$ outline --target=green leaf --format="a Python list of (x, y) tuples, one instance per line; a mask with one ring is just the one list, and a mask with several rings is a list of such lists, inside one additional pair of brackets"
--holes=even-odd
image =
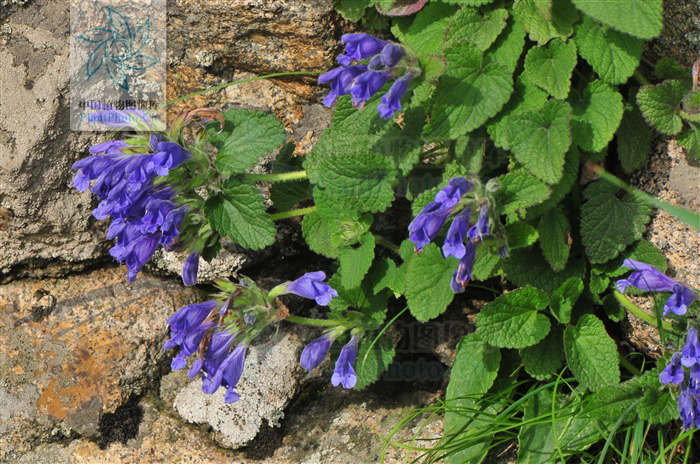
[(557, 326), (551, 330), (549, 334), (541, 341), (534, 345), (520, 349), (519, 353), (522, 359), (526, 372), (538, 380), (545, 380), (552, 377), (562, 366), (564, 361), (563, 344), (563, 327)]
[(603, 307), (605, 312), (609, 319), (615, 322), (621, 322), (625, 318), (626, 314), (626, 310), (620, 303), (614, 295), (609, 294), (604, 297), (603, 303)]
[[(644, 385), (637, 377), (625, 382), (605, 386), (595, 393), (589, 403), (587, 403), (583, 412), (586, 416), (614, 421), (621, 419), (623, 414), (632, 406), (643, 397)], [(622, 424), (628, 423), (636, 419), (636, 415), (632, 411), (624, 417)]]
[(516, 19), (511, 16), (508, 20), (505, 28), (487, 52), (488, 57), (492, 62), (501, 64), (507, 68), (512, 74), (516, 68), (524, 47), (526, 33), (520, 24)]
[(549, 332), (551, 325), (549, 318), (538, 311), (547, 307), (549, 299), (546, 293), (534, 288), (526, 288), (504, 294), (482, 308), (477, 317), (477, 329), (482, 339), (495, 346), (506, 348), (522, 348), (536, 344), (543, 339)]
[(656, 37), (660, 34), (662, 27), (662, 0), (628, 0), (623, 2), (617, 1), (583, 0), (573, 0), (574, 5), (585, 14), (621, 32), (643, 39), (651, 39)]
[(573, 277), (568, 279), (558, 288), (553, 292), (550, 301), (550, 309), (554, 317), (562, 324), (568, 324), (571, 320), (571, 314), (574, 306), (584, 289), (584, 284), (581, 278), (577, 277)]
[(446, 139), (454, 139), (477, 128), (498, 112), (508, 100), (513, 90), (511, 72), (504, 66), (484, 58), (476, 47), (468, 42), (459, 42), (445, 52), (448, 64), (445, 74), (442, 76), (433, 105), (431, 117), (424, 130), (424, 137), (431, 142)]
[(650, 264), (664, 273), (668, 268), (668, 264), (666, 259), (662, 252), (653, 244), (645, 240), (641, 240), (627, 247), (617, 258), (602, 265), (594, 265), (590, 268), (593, 274), (597, 274), (604, 275), (608, 277), (619, 277), (629, 272), (629, 269), (623, 266), (624, 259), (630, 259)]
[(641, 419), (647, 421), (652, 424), (664, 424), (679, 417), (678, 403), (669, 389), (663, 389), (658, 377), (658, 369), (649, 372), (642, 378), (645, 385), (643, 397), (637, 405), (636, 411)]
[(473, 7), (476, 7), (488, 4), (493, 2), (495, 0), (441, 0), (443, 3)]
[(499, 256), (489, 254), (486, 250), (479, 252), (477, 249), (477, 254), (472, 273), (475, 280), (482, 281), (486, 280), (491, 277), (499, 270), (499, 265), (501, 260)]
[(603, 180), (599, 180), (589, 185), (584, 192), (584, 196), (588, 201), (581, 207), (581, 228), (582, 242), (586, 249), (586, 253), (592, 263), (603, 263), (614, 258), (629, 245), (640, 239), (650, 218), (651, 208), (636, 196), (630, 193), (621, 193), (617, 187)]
[(220, 127), (217, 121), (206, 126), (209, 140), (218, 150), (214, 163), (216, 167), (222, 174), (229, 175), (240, 173), (253, 167), (260, 158), (276, 149), (285, 142), (286, 132), (282, 123), (272, 115), (259, 111), (232, 108), (224, 114), (225, 121), (224, 130), (219, 134)]
[(669, 80), (655, 86), (651, 85), (645, 85), (637, 92), (637, 103), (647, 121), (651, 126), (664, 133), (670, 135), (674, 135), (680, 132), (683, 127), (683, 122), (677, 113), (680, 104), (688, 91), (688, 87), (684, 82), (676, 80)]
[(405, 278), (406, 284), (405, 296), (411, 314), (420, 321), (425, 321), (435, 318), (444, 312), (455, 295), (451, 290), (451, 280), (458, 261), (452, 257), (444, 259), (440, 250), (435, 244), (431, 243), (424, 248), (420, 254), (412, 258), (408, 265)]
[(390, 257), (377, 262), (371, 271), (372, 281), (375, 282), (373, 289), (375, 294), (380, 292), (384, 289), (387, 288), (391, 290), (396, 298), (403, 294), (404, 288), (402, 276), (394, 261)]
[(518, 221), (517, 222), (506, 224), (506, 236), (508, 240), (508, 246), (510, 250), (527, 247), (535, 243), (539, 238), (538, 230), (526, 222)]
[(549, 198), (542, 203), (527, 210), (527, 219), (535, 218), (547, 211), (558, 206), (563, 199), (568, 195), (574, 185), (578, 180), (580, 154), (576, 145), (572, 145), (565, 157), (564, 172), (561, 180), (556, 184), (549, 186), (552, 192)]
[(518, 76), (515, 83), (514, 92), (511, 98), (499, 114), (490, 121), (487, 126), (488, 132), (492, 139), (495, 145), (506, 150), (510, 150), (510, 144), (508, 138), (507, 133), (511, 115), (517, 112), (532, 110), (539, 110), (547, 103), (548, 95), (545, 91), (536, 86), (530, 81), (524, 72)]
[(270, 196), (275, 208), (279, 211), (287, 211), (292, 209), (295, 205), (304, 200), (312, 198), (312, 188), (307, 179), (302, 181), (288, 182), (275, 182), (270, 188)]
[(518, 170), (506, 174), (500, 177), (498, 182), (499, 188), (495, 194), (497, 203), (501, 209), (501, 214), (523, 216), (527, 208), (542, 202), (548, 198), (551, 192), (549, 188), (542, 182), (522, 170)]
[(569, 0), (553, 0), (551, 11), (551, 18), (547, 18), (547, 12), (542, 9), (539, 0), (521, 0), (514, 6), (514, 14), (529, 34), (531, 39), (541, 45), (546, 43), (553, 38), (560, 38), (564, 39), (572, 35), (574, 31), (573, 24), (578, 20), (578, 13)]
[(372, 339), (366, 339), (361, 343), (356, 362), (355, 369), (357, 377), (357, 381), (354, 389), (361, 390), (373, 383), (379, 378), (381, 374), (387, 370), (395, 355), (395, 350), (394, 345), (386, 335), (382, 335), (370, 349)]
[(459, 175), (466, 176), (479, 173), (483, 164), (483, 160), (486, 148), (487, 138), (482, 128), (468, 135), (458, 137), (452, 145), (451, 155), (454, 160), (450, 165), (460, 171)]
[(328, 306), (332, 314), (340, 315), (345, 311), (351, 308), (355, 311), (362, 313), (362, 325), (365, 330), (369, 331), (378, 329), (381, 325), (386, 317), (387, 304), (388, 296), (384, 293), (374, 294), (371, 283), (367, 280), (362, 283), (362, 285), (349, 289), (342, 286), (340, 274), (335, 274), (327, 283), (338, 292), (338, 297), (332, 299)]
[(657, 61), (654, 69), (654, 73), (659, 80), (663, 80), (674, 79), (690, 81), (689, 73), (679, 65), (676, 59), (670, 58), (662, 58)]
[(584, 314), (579, 320), (576, 327), (567, 327), (564, 336), (564, 346), (568, 365), (580, 383), (591, 391), (597, 391), (608, 385), (619, 383), (620, 377), (618, 354), (616, 344), (608, 335), (602, 322), (592, 314)]
[(477, 9), (471, 8), (463, 8), (459, 10), (450, 23), (447, 35), (448, 44), (461, 41), (467, 41), (472, 43), (478, 47), (482, 52), (488, 49), (495, 41), (505, 27), (509, 13), (503, 8), (493, 10), (484, 15)]
[(444, 32), (448, 27), (457, 7), (438, 2), (430, 2), (416, 15), (413, 21), (400, 39), (412, 47), (415, 53), (419, 55), (424, 54), (438, 54), (441, 50), (444, 38)]
[(330, 196), (339, 204), (351, 210), (373, 212), (384, 211), (393, 201), (393, 191), (390, 182), (397, 176), (391, 161), (377, 154), (360, 154), (324, 157), (319, 164), (319, 185), (326, 188)]
[(528, 111), (512, 115), (508, 128), (508, 137), (514, 157), (537, 177), (549, 184), (557, 183), (563, 176), (565, 155), (572, 141), (570, 126), (571, 108), (566, 102), (553, 100), (548, 103), (539, 111)]
[[(617, 133), (617, 149), (621, 164), (623, 169), (626, 173), (630, 173), (642, 166), (645, 162), (651, 150), (651, 144), (653, 133), (646, 123), (637, 105), (631, 104), (626, 104), (624, 108), (623, 118)], [(628, 101), (634, 102), (636, 99), (636, 91), (631, 90)]]
[(616, 89), (600, 81), (593, 81), (587, 86), (581, 99), (577, 99), (578, 94), (574, 91), (569, 99), (572, 106), (571, 128), (574, 142), (585, 151), (592, 152), (598, 152), (604, 149), (612, 139), (622, 119), (623, 109), (622, 97)]
[(365, 9), (374, 6), (374, 0), (334, 0), (333, 3), (334, 8), (338, 11), (345, 20), (352, 22), (358, 22), (364, 15)]
[(570, 259), (565, 269), (560, 272), (554, 272), (550, 265), (540, 253), (536, 253), (531, 249), (519, 249), (512, 252), (509, 258), (503, 260), (503, 265), (506, 277), (515, 285), (522, 287), (527, 286), (531, 286), (542, 289), (551, 294), (567, 280), (572, 277), (578, 277), (583, 279), (585, 272), (585, 265), (583, 261), (576, 259)]
[(331, 223), (325, 220), (317, 210), (304, 216), (302, 223), (302, 233), (311, 251), (321, 254), (330, 258), (338, 258), (339, 254), (338, 247), (332, 244), (331, 237), (333, 233), (337, 230), (337, 227), (333, 227)]
[(690, 123), (691, 127), (691, 130), (679, 133), (677, 137), (677, 142), (685, 148), (685, 153), (688, 160), (697, 164), (700, 160), (700, 128), (697, 124)]
[(538, 226), (538, 231), (540, 239), (540, 247), (545, 257), (555, 271), (560, 271), (564, 269), (569, 256), (570, 248), (570, 227), (568, 219), (560, 209), (552, 209), (543, 215)]
[(370, 267), (374, 258), (374, 253), (375, 243), (374, 236), (370, 233), (366, 233), (361, 239), (361, 245), (356, 248), (344, 246), (339, 249), (339, 253), (341, 284), (347, 289), (351, 289), (359, 285)]
[(605, 83), (613, 85), (625, 83), (634, 72), (640, 62), (644, 41), (616, 31), (584, 15), (581, 23), (577, 25), (574, 37), (579, 53), (591, 66), (598, 75)]
[(531, 48), (525, 59), (525, 73), (531, 82), (545, 90), (555, 98), (563, 100), (569, 93), (572, 74), (577, 62), (576, 44), (571, 41), (565, 43), (559, 39), (555, 39), (546, 47), (542, 46)]
[(226, 237), (246, 248), (258, 250), (273, 244), (276, 236), (275, 226), (266, 212), (264, 199), (256, 187), (244, 184), (227, 186), (223, 193), (209, 198), (204, 205), (204, 212), (213, 227), (222, 237)]

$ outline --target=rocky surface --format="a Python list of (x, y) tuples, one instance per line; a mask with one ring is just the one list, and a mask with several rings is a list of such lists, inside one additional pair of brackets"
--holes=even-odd
[(659, 37), (647, 45), (645, 57), (653, 62), (657, 62), (660, 58), (669, 57), (675, 58), (683, 66), (690, 68), (700, 53), (700, 9), (695, 1), (663, 0), (664, 13), (663, 22), (663, 29)]
[(100, 422), (105, 413), (112, 413), (134, 395), (141, 394), (159, 378), (163, 362), (168, 355), (161, 350), (167, 334), (167, 318), (182, 306), (201, 299), (202, 295), (198, 290), (184, 287), (177, 282), (161, 281), (142, 273), (134, 283), (127, 282), (125, 267), (98, 270), (61, 279), (23, 280), (0, 286), (0, 462), (21, 455), (37, 443), (74, 434), (95, 438), (100, 435)]

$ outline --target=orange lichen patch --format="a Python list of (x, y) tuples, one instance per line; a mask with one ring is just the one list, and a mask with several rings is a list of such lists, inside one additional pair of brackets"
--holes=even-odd
[(24, 373), (25, 372), (22, 366), (18, 364), (19, 365), (15, 365), (11, 370), (15, 375), (20, 375)]

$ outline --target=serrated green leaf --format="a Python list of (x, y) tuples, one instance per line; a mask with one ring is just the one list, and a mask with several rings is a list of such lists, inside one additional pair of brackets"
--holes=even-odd
[(362, 313), (362, 325), (367, 330), (375, 330), (380, 327), (386, 316), (387, 302), (388, 298), (385, 293), (374, 294), (371, 283), (367, 279), (360, 285), (351, 289), (347, 289), (342, 286), (340, 274), (336, 273), (327, 283), (338, 292), (338, 297), (332, 299), (328, 306), (331, 312), (339, 315), (351, 308)]
[(531, 48), (525, 59), (525, 73), (531, 82), (545, 90), (555, 98), (563, 100), (569, 93), (572, 74), (577, 62), (576, 44), (571, 41), (566, 43), (559, 39), (555, 39), (549, 43), (547, 47), (542, 46)]
[(547, 14), (542, 10), (539, 0), (521, 0), (514, 6), (514, 14), (529, 34), (530, 38), (541, 45), (546, 43), (553, 38), (560, 38), (564, 39), (572, 35), (574, 31), (573, 24), (578, 20), (578, 13), (569, 0), (552, 0), (551, 17), (547, 18)]
[(361, 245), (356, 248), (345, 246), (340, 247), (338, 252), (339, 256), (340, 266), (341, 283), (345, 289), (351, 289), (359, 285), (370, 267), (374, 258), (374, 254), (375, 242), (374, 237), (371, 233), (367, 233), (361, 237)]
[(338, 11), (345, 20), (352, 22), (358, 22), (365, 15), (365, 9), (374, 6), (374, 0), (334, 0), (333, 3), (334, 8)]
[(458, 261), (452, 257), (444, 259), (441, 251), (435, 244), (429, 243), (422, 251), (420, 255), (414, 256), (408, 264), (405, 277), (406, 283), (405, 295), (410, 312), (418, 321), (425, 321), (435, 318), (444, 312), (455, 295), (451, 290), (451, 280)]
[(506, 27), (498, 37), (493, 45), (488, 49), (487, 54), (488, 58), (494, 63), (498, 63), (504, 66), (513, 74), (516, 68), (524, 47), (526, 33), (517, 19), (511, 16), (507, 21)]
[(645, 385), (643, 397), (637, 404), (636, 411), (641, 419), (647, 421), (652, 424), (664, 424), (679, 417), (678, 402), (669, 389), (663, 389), (658, 377), (658, 370), (648, 372), (642, 379)]
[(472, 272), (472, 274), (475, 280), (482, 281), (486, 280), (494, 275), (498, 271), (501, 258), (497, 255), (491, 255), (485, 250), (481, 251), (477, 250), (477, 254), (474, 266)]
[(628, 0), (623, 2), (617, 1), (583, 0), (573, 0), (574, 5), (585, 14), (617, 30), (642, 39), (652, 39), (660, 34), (662, 27), (662, 0)]
[(559, 326), (553, 328), (547, 336), (543, 340), (536, 344), (519, 350), (526, 372), (538, 380), (545, 380), (552, 377), (562, 366), (565, 359), (563, 351), (563, 328)]
[(549, 198), (542, 203), (529, 208), (526, 216), (528, 219), (535, 218), (547, 211), (558, 206), (563, 199), (567, 196), (578, 179), (580, 154), (576, 145), (572, 145), (565, 157), (564, 172), (560, 181), (556, 184), (549, 186), (552, 192)]
[(456, 7), (438, 2), (430, 2), (417, 14), (408, 28), (400, 39), (411, 47), (416, 54), (437, 54), (441, 50), (444, 38), (444, 32), (448, 27), (451, 20), (456, 10)]
[(619, 277), (629, 272), (629, 269), (623, 266), (624, 259), (630, 259), (650, 264), (662, 272), (665, 272), (668, 268), (668, 263), (662, 252), (653, 244), (645, 240), (640, 240), (627, 248), (615, 259), (603, 264), (594, 265), (590, 268), (593, 274), (597, 274), (604, 275), (608, 277)]
[[(624, 110), (622, 121), (617, 133), (617, 150), (623, 170), (627, 173), (630, 173), (642, 166), (646, 160), (651, 150), (651, 142), (653, 134), (643, 117), (641, 112), (637, 106), (633, 104), (626, 104)], [(636, 91), (632, 90), (628, 101), (634, 102), (636, 99)]]
[(276, 236), (275, 226), (266, 211), (262, 196), (257, 188), (246, 184), (228, 185), (222, 194), (213, 196), (207, 200), (204, 206), (204, 212), (213, 227), (222, 237), (226, 237), (246, 248), (258, 250), (273, 244)]
[(683, 127), (683, 122), (677, 113), (680, 104), (688, 91), (688, 87), (684, 82), (676, 80), (669, 80), (655, 86), (651, 85), (645, 85), (637, 92), (637, 103), (648, 123), (659, 131), (669, 135), (674, 135), (680, 132)]
[(510, 150), (510, 145), (507, 132), (510, 121), (510, 116), (516, 112), (532, 110), (533, 111), (539, 110), (547, 103), (548, 95), (545, 91), (536, 86), (528, 79), (526, 73), (521, 73), (516, 80), (513, 95), (501, 112), (489, 122), (487, 126), (488, 132), (492, 139), (495, 145), (506, 150)]
[(494, 43), (496, 39), (506, 26), (506, 21), (509, 16), (508, 11), (502, 8), (493, 10), (484, 15), (477, 9), (473, 8), (463, 8), (459, 10), (450, 23), (447, 35), (447, 39), (448, 43), (453, 43), (461, 41), (467, 41), (472, 43), (478, 47), (482, 52), (486, 50)]
[(304, 216), (302, 223), (302, 233), (310, 249), (314, 252), (321, 254), (330, 258), (337, 258), (339, 255), (337, 246), (332, 245), (331, 240), (331, 236), (336, 229), (331, 227), (331, 223), (323, 219), (317, 210)]
[(538, 230), (526, 222), (518, 221), (506, 225), (506, 236), (508, 240), (508, 246), (510, 250), (512, 250), (529, 246), (535, 243), (539, 238)]
[(597, 391), (608, 385), (615, 384), (620, 381), (620, 374), (617, 348), (615, 343), (608, 335), (602, 322), (592, 314), (584, 314), (579, 320), (576, 327), (567, 327), (564, 336), (564, 346), (568, 365), (580, 383), (591, 391)]
[(538, 227), (538, 231), (540, 239), (540, 247), (545, 257), (555, 271), (560, 271), (564, 269), (569, 256), (570, 248), (570, 227), (568, 219), (560, 209), (552, 209), (544, 214), (540, 220)]
[(627, 413), (626, 417), (622, 417), (625, 412), (642, 398), (644, 390), (644, 385), (638, 378), (634, 378), (628, 381), (602, 387), (593, 396), (591, 400), (587, 403), (583, 412), (586, 416), (614, 421), (622, 420), (622, 424), (628, 423), (634, 420), (636, 416), (632, 411)]
[(638, 65), (641, 58), (644, 42), (632, 36), (618, 32), (589, 17), (584, 15), (581, 22), (576, 27), (574, 37), (579, 53), (591, 66), (604, 83), (613, 85), (625, 83), (634, 72)]
[(428, 204), (434, 200), (437, 193), (441, 190), (442, 186), (436, 186), (432, 188), (423, 192), (416, 196), (411, 206), (412, 208), (412, 212), (414, 217), (418, 215)]
[(495, 0), (439, 0), (444, 3), (463, 6), (476, 7), (488, 4), (493, 2)]
[(586, 87), (582, 98), (577, 98), (578, 94), (574, 91), (569, 99), (572, 106), (571, 126), (574, 143), (586, 151), (595, 153), (604, 149), (612, 139), (622, 119), (623, 109), (622, 97), (616, 89), (600, 81), (593, 81)]
[[(482, 128), (473, 133), (463, 136), (457, 138), (452, 145), (450, 152), (454, 160), (449, 164), (458, 171), (460, 176), (467, 176), (479, 173), (482, 167), (486, 146), (487, 138)], [(445, 173), (445, 177), (450, 178), (454, 176)]]
[(218, 150), (214, 163), (217, 169), (225, 175), (239, 174), (253, 167), (260, 158), (276, 149), (285, 142), (286, 132), (282, 123), (272, 115), (259, 111), (232, 108), (224, 114), (225, 121), (224, 130), (219, 133), (220, 127), (218, 122), (212, 123), (207, 126), (208, 139)]
[(279, 211), (285, 211), (290, 210), (297, 204), (306, 199), (312, 198), (312, 189), (311, 184), (306, 180), (301, 181), (289, 182), (275, 182), (270, 188), (270, 196), (275, 208)]
[(584, 285), (582, 279), (578, 277), (573, 277), (568, 279), (558, 288), (553, 292), (550, 301), (550, 309), (553, 316), (562, 324), (568, 324), (571, 320), (571, 314), (574, 306), (584, 289)]
[(370, 349), (372, 339), (365, 339), (360, 346), (355, 367), (357, 378), (356, 384), (353, 388), (360, 391), (376, 381), (388, 368), (395, 355), (395, 350), (394, 345), (386, 335), (382, 335)]
[(677, 137), (677, 142), (684, 147), (686, 156), (689, 161), (696, 164), (700, 162), (700, 127), (692, 123), (691, 124), (691, 130), (679, 133)]
[(571, 144), (572, 139), (570, 127), (571, 107), (565, 102), (553, 100), (548, 103), (539, 111), (528, 111), (511, 115), (507, 136), (516, 159), (538, 178), (549, 184), (557, 183), (563, 176), (565, 154)]
[(501, 209), (501, 214), (523, 216), (527, 208), (542, 202), (548, 198), (551, 193), (550, 189), (541, 181), (523, 171), (520, 170), (511, 172), (500, 177), (498, 182), (499, 188), (495, 194), (497, 203)]
[(376, 263), (371, 269), (372, 282), (374, 282), (373, 290), (375, 294), (386, 288), (390, 289), (396, 298), (403, 294), (404, 288), (402, 276), (394, 261), (390, 258), (386, 258)]
[(477, 330), (482, 339), (495, 346), (506, 348), (522, 348), (536, 344), (543, 339), (549, 333), (551, 325), (549, 317), (539, 312), (548, 306), (549, 299), (546, 293), (534, 288), (526, 288), (502, 295), (482, 308), (477, 317)]
[(603, 274), (598, 274), (592, 273), (590, 278), (590, 282), (589, 286), (591, 291), (594, 295), (598, 295), (604, 292), (608, 289), (610, 282), (610, 278)]
[(651, 208), (632, 193), (625, 193), (621, 198), (617, 197), (619, 189), (606, 181), (601, 180), (589, 185), (584, 192), (584, 196), (588, 201), (581, 207), (581, 229), (582, 241), (591, 263), (603, 263), (618, 256), (625, 247), (640, 239), (650, 218)]
[(551, 294), (567, 280), (572, 277), (578, 277), (583, 279), (585, 274), (585, 265), (583, 261), (576, 259), (570, 259), (565, 269), (560, 272), (554, 272), (549, 264), (540, 253), (536, 253), (531, 249), (519, 249), (512, 252), (509, 258), (503, 260), (503, 265), (506, 277), (515, 285), (520, 287), (531, 286), (542, 289)]
[(396, 176), (393, 165), (388, 159), (376, 154), (361, 153), (352, 155), (323, 157), (319, 165), (319, 185), (325, 187), (330, 196), (342, 206), (357, 211), (377, 212), (385, 210), (393, 200), (393, 190), (390, 183)]
[(423, 137), (430, 141), (438, 141), (446, 139), (454, 139), (479, 127), (491, 117), (497, 114), (509, 98), (513, 90), (511, 72), (504, 66), (484, 58), (474, 44), (466, 42), (459, 42), (445, 52), (448, 63), (447, 69), (440, 82), (433, 105), (431, 117), (424, 129)]
[(690, 83), (690, 77), (688, 71), (681, 68), (676, 59), (670, 58), (660, 58), (657, 62), (654, 68), (654, 73), (659, 80), (677, 79), (678, 80), (686, 80)]
[(626, 314), (626, 310), (614, 296), (615, 295), (608, 294), (603, 300), (603, 307), (606, 314), (609, 319), (615, 322), (620, 322), (624, 319)]

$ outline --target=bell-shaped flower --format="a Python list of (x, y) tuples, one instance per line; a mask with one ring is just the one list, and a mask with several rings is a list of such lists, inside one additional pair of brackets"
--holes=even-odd
[(183, 306), (175, 313), (169, 317), (167, 321), (170, 326), (171, 338), (165, 344), (164, 349), (169, 350), (181, 344), (186, 334), (202, 324), (205, 320), (220, 304), (215, 300), (211, 300), (201, 303)]
[(680, 361), (681, 357), (680, 353), (674, 353), (668, 365), (664, 369), (659, 376), (660, 383), (667, 384), (671, 383), (677, 385), (683, 381), (684, 377), (684, 372)]
[(248, 346), (242, 343), (237, 345), (231, 353), (222, 364), (219, 370), (222, 374), (222, 385), (226, 387), (225, 402), (227, 403), (236, 402), (239, 400), (239, 396), (235, 389), (243, 373), (247, 347)]
[(696, 420), (697, 412), (695, 408), (695, 400), (688, 390), (689, 389), (681, 387), (678, 400), (678, 406), (683, 430), (688, 430), (693, 427)]
[(158, 153), (154, 154), (147, 168), (149, 172), (154, 172), (160, 176), (164, 176), (168, 175), (169, 171), (178, 167), (185, 162), (193, 158), (190, 151), (173, 142), (159, 142), (157, 147), (158, 149)]
[(685, 345), (682, 351), (681, 363), (686, 367), (690, 367), (697, 364), (700, 364), (700, 344), (698, 340), (698, 331), (692, 326), (688, 331)]
[(390, 77), (390, 73), (387, 71), (373, 71), (369, 70), (354, 79), (351, 90), (352, 99), (355, 106), (358, 106), (367, 101), (376, 93), (380, 90), (383, 85), (387, 82)]
[(197, 283), (197, 279), (200, 256), (200, 253), (192, 252), (187, 258), (183, 266), (182, 274), (183, 282), (185, 286), (192, 286)]
[(341, 35), (341, 40), (345, 45), (345, 52), (337, 58), (338, 63), (345, 66), (349, 66), (353, 60), (361, 60), (369, 58), (380, 53), (384, 47), (389, 43), (369, 35), (361, 33), (353, 33)]
[(300, 360), (301, 366), (310, 372), (321, 364), (326, 357), (334, 340), (330, 333), (325, 333), (320, 337), (307, 345), (302, 352)]
[(400, 45), (389, 43), (384, 46), (380, 54), (381, 61), (383, 65), (389, 68), (393, 68), (404, 58), (405, 54), (404, 49)]
[(287, 284), (285, 289), (281, 294), (293, 294), (315, 300), (317, 304), (324, 306), (328, 305), (331, 299), (338, 296), (338, 292), (323, 281), (327, 277), (323, 271), (308, 272), (298, 279)]
[(465, 237), (469, 228), (469, 224), (471, 216), (471, 209), (468, 207), (457, 215), (453, 220), (448, 231), (445, 241), (442, 248), (445, 258), (452, 256), (458, 258), (462, 258), (466, 252), (466, 248), (464, 242)]
[(400, 100), (408, 88), (408, 86), (413, 76), (414, 75), (409, 72), (395, 81), (387, 93), (382, 96), (382, 103), (377, 108), (381, 117), (385, 119), (391, 118), (396, 112), (401, 110)]
[(471, 241), (483, 241), (484, 237), (489, 234), (489, 228), (488, 224), (489, 220), (489, 212), (488, 205), (485, 204), (481, 206), (478, 218), (476, 223), (468, 232), (468, 236)]
[(353, 388), (356, 384), (357, 378), (354, 368), (354, 365), (357, 358), (359, 346), (359, 339), (357, 335), (353, 335), (350, 341), (343, 347), (335, 365), (334, 372), (331, 378), (331, 382), (333, 386), (341, 385), (347, 389)]
[(330, 93), (325, 97), (323, 102), (326, 107), (331, 107), (337, 97), (348, 94), (351, 92), (354, 79), (368, 70), (367, 65), (355, 65), (357, 66), (342, 67), (333, 69), (325, 73), (318, 78), (318, 83), (325, 83), (330, 82)]
[(465, 248), (465, 253), (460, 262), (452, 278), (451, 284), (451, 288), (454, 293), (463, 293), (468, 282), (473, 279), (472, 273), (475, 261), (476, 251), (476, 244), (471, 241), (467, 241)]

